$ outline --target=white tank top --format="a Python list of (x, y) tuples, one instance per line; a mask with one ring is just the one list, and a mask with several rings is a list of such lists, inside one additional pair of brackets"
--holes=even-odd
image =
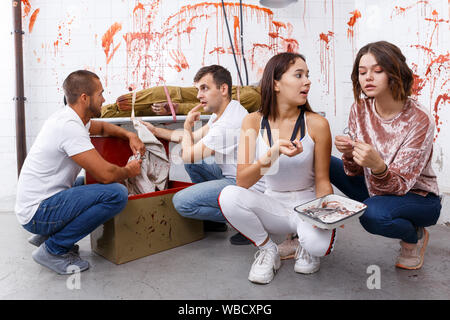
[[(314, 142), (308, 132), (305, 120), (305, 135), (301, 141), (302, 142), (303, 150), (300, 154), (291, 157), (281, 154), (275, 162), (265, 174), (264, 176), (267, 190), (270, 191), (284, 192), (289, 191), (307, 191), (308, 193), (312, 192), (312, 198), (315, 198), (315, 185), (314, 162)], [(269, 150), (269, 146), (263, 138), (263, 130), (260, 129), (256, 142), (256, 160)]]

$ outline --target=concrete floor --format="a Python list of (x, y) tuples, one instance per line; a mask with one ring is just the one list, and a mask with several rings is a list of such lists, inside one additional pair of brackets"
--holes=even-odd
[[(430, 240), (423, 269), (415, 271), (400, 270), (393, 266), (399, 246), (398, 241), (368, 234), (357, 222), (347, 224), (344, 229), (339, 229), (335, 250), (330, 256), (323, 258), (319, 273), (307, 276), (294, 273), (294, 260), (283, 261), (281, 268), (270, 285), (256, 285), (246, 280), (256, 249), (252, 246), (232, 246), (227, 239), (236, 232), (231, 229), (224, 233), (207, 233), (205, 238), (199, 241), (150, 256), (118, 266), (91, 252), (89, 236), (79, 242), (81, 256), (90, 262), (92, 268), (80, 274), (80, 289), (69, 290), (67, 284), (68, 276), (60, 276), (35, 263), (30, 256), (35, 248), (26, 241), (30, 234), (20, 227), (13, 213), (0, 213), (0, 224), (2, 228), (0, 235), (0, 300), (7, 299), (203, 299), (256, 299), (260, 300), (275, 299), (450, 299), (450, 228), (444, 225), (437, 225), (429, 228)], [(367, 268), (373, 264), (379, 267), (381, 276), (380, 289), (368, 289), (367, 281), (374, 271), (367, 273)]]

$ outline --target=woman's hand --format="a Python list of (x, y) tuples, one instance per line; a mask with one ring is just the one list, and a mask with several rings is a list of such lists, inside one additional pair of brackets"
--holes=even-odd
[(338, 151), (339, 151), (344, 154), (345, 157), (350, 158), (353, 156), (353, 146), (352, 142), (354, 142), (347, 136), (339, 135), (335, 137), (335, 145)]
[(365, 167), (370, 168), (374, 174), (376, 174), (385, 171), (386, 165), (383, 160), (379, 154), (372, 145), (371, 145), (359, 140), (356, 141), (352, 143), (353, 147), (353, 151), (352, 153), (354, 161), (359, 165)]
[(275, 148), (278, 148), (280, 154), (283, 154), (289, 157), (292, 157), (296, 155), (302, 153), (303, 149), (301, 142), (297, 140), (292, 141), (284, 139), (279, 139), (274, 145)]

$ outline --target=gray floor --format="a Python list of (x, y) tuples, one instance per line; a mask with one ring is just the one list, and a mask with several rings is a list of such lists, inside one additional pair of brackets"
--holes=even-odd
[[(234, 229), (224, 233), (207, 233), (205, 239), (118, 266), (91, 252), (88, 237), (79, 242), (81, 255), (91, 263), (91, 269), (80, 274), (80, 289), (67, 289), (77, 283), (74, 278), (58, 275), (35, 263), (30, 256), (35, 247), (27, 243), (28, 232), (20, 227), (12, 213), (0, 213), (0, 224), (2, 228), (0, 235), (0, 299), (237, 299), (446, 299), (450, 299), (450, 228), (444, 225), (437, 225), (429, 228), (430, 240), (423, 269), (416, 271), (399, 270), (394, 267), (394, 262), (399, 246), (398, 241), (371, 235), (365, 232), (358, 222), (347, 224), (344, 229), (339, 229), (336, 247), (331, 255), (322, 259), (321, 268), (318, 273), (309, 276), (297, 274), (293, 271), (294, 260), (284, 261), (280, 270), (269, 285), (256, 285), (246, 280), (256, 249), (252, 246), (232, 246), (227, 239), (234, 234)], [(381, 278), (380, 289), (368, 289), (367, 283), (373, 272), (367, 273), (368, 266), (379, 266)]]

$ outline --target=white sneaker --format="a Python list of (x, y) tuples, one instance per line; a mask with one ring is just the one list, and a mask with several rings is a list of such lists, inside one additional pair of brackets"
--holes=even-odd
[(298, 273), (306, 274), (310, 274), (314, 273), (318, 271), (320, 267), (320, 258), (315, 256), (310, 255), (301, 245), (299, 245), (296, 251), (295, 258), (296, 261), (294, 267), (294, 271)]
[(280, 256), (276, 250), (264, 249), (260, 249), (255, 255), (255, 260), (251, 268), (248, 279), (252, 282), (256, 283), (265, 284), (269, 283), (273, 279), (274, 275), (281, 265)]

